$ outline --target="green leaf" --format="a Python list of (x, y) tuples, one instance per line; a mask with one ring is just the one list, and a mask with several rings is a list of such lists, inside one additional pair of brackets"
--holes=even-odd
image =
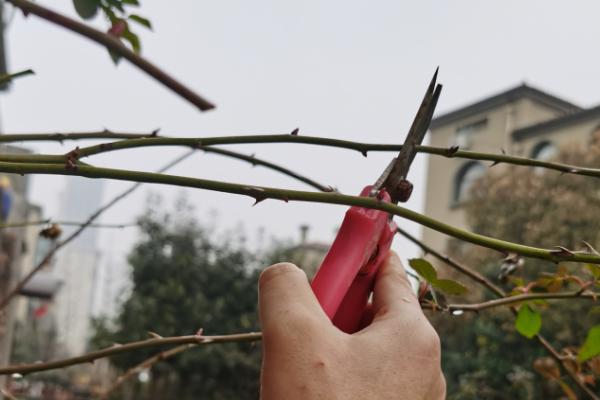
[(591, 273), (596, 280), (600, 279), (600, 266), (595, 264), (586, 264), (585, 266), (587, 270)]
[(128, 18), (131, 20), (136, 22), (142, 25), (151, 30), (152, 30), (152, 26), (150, 20), (148, 19), (135, 14), (131, 14)]
[(123, 7), (122, 2), (118, 0), (105, 0), (108, 5), (113, 7), (117, 9), (121, 12), (124, 13), (125, 11)]
[(124, 39), (130, 43), (132, 48), (135, 53), (139, 53), (141, 50), (141, 44), (138, 36), (132, 32), (128, 29), (122, 34), (123, 39)]
[(139, 6), (139, 1), (137, 0), (122, 0), (122, 3), (125, 4)]
[(447, 279), (438, 279), (437, 281), (431, 282), (432, 286), (437, 289), (450, 295), (462, 295), (468, 292), (468, 288), (459, 282), (453, 280)]
[(422, 259), (409, 259), (409, 265), (424, 279), (430, 283), (437, 281), (437, 273), (433, 266), (427, 260), (420, 258)]
[(589, 330), (585, 341), (579, 352), (578, 356), (578, 360), (581, 362), (585, 361), (600, 354), (600, 325), (596, 325)]
[(518, 332), (524, 336), (531, 339), (533, 337), (538, 333), (542, 325), (542, 321), (541, 314), (537, 311), (531, 308), (529, 305), (526, 304), (520, 307), (515, 323), (515, 326)]
[(96, 14), (100, 5), (100, 0), (73, 0), (74, 7), (79, 16), (84, 19), (89, 19), (93, 18)]
[(108, 50), (111, 59), (115, 65), (118, 65), (122, 57), (121, 55), (111, 50)]

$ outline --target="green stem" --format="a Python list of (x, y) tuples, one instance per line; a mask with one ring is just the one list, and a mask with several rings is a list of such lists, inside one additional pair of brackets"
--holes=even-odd
[(11, 134), (4, 134), (0, 135), (0, 143), (39, 141), (50, 141), (61, 142), (71, 140), (82, 140), (105, 139), (135, 139), (156, 136), (158, 130), (148, 134), (128, 133), (113, 132), (109, 130), (105, 129), (101, 131), (99, 131), (64, 133), (33, 133)]
[(323, 193), (263, 187), (155, 173), (83, 166), (67, 169), (63, 165), (49, 164), (15, 163), (0, 162), (0, 172), (23, 174), (75, 175), (91, 178), (105, 178), (129, 181), (165, 184), (203, 189), (248, 196), (254, 198), (257, 202), (267, 199), (277, 199), (285, 201), (295, 201), (349, 205), (381, 210), (400, 217), (408, 219), (435, 230), (465, 241), (505, 253), (512, 252), (525, 256), (557, 262), (562, 261), (585, 262), (589, 263), (600, 264), (600, 256), (583, 252), (571, 252), (559, 249), (555, 250), (538, 248), (509, 242), (466, 231), (452, 226), (405, 208), (389, 203), (382, 202), (374, 198), (351, 196), (338, 193)]
[[(176, 137), (147, 137), (150, 135), (130, 136), (130, 140), (125, 140), (85, 147), (79, 149), (79, 157), (81, 158), (112, 151), (132, 148), (162, 146), (176, 146), (199, 147), (204, 148), (215, 145), (286, 143), (315, 145), (355, 150), (366, 156), (370, 152), (398, 152), (403, 145), (359, 142), (337, 139), (307, 136), (298, 136), (286, 134), (278, 135), (254, 135), (186, 138)], [(452, 158), (458, 158), (509, 164), (550, 169), (564, 173), (595, 177), (600, 178), (600, 169), (576, 166), (572, 165), (503, 154), (496, 154), (463, 150), (454, 150), (445, 148), (421, 145), (417, 147), (418, 152)], [(23, 155), (1, 154), (0, 161), (21, 162), (59, 163), (65, 162), (65, 155)], [(0, 141), (26, 141), (28, 135), (11, 135), (12, 139), (7, 140), (0, 135)], [(35, 134), (35, 140), (67, 140), (65, 139), (53, 139), (57, 134), (49, 135)], [(92, 133), (71, 134), (68, 139), (77, 139), (77, 135), (85, 135), (84, 139), (94, 138)], [(125, 133), (111, 133), (113, 138), (127, 137)], [(100, 138), (109, 136), (97, 136)]]

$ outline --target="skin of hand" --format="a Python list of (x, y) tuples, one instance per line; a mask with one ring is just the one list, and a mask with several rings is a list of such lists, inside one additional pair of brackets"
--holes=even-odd
[(368, 326), (354, 334), (346, 334), (332, 325), (314, 295), (304, 272), (293, 264), (287, 263), (276, 264), (264, 270), (259, 281), (259, 305), (261, 322), (263, 329), (263, 362), (261, 376), (261, 400), (358, 399), (362, 400), (411, 399), (445, 399), (446, 384), (441, 369), (441, 354), (439, 337), (422, 312), (400, 260), (395, 253), (391, 253), (377, 273), (371, 309), (373, 320)]

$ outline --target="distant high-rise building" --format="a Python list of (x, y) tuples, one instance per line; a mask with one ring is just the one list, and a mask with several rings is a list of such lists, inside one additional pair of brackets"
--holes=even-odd
[[(101, 257), (98, 247), (98, 229), (87, 228), (77, 238), (58, 253), (54, 267), (56, 275), (62, 280), (63, 284), (55, 300), (55, 309), (57, 332), (57, 342), (61, 350), (67, 354), (75, 354), (83, 352), (86, 348), (91, 333), (90, 329), (95, 285), (94, 280), (97, 275)], [(102, 205), (103, 181), (74, 177), (69, 177), (65, 190), (62, 197), (59, 219), (65, 221), (83, 222)], [(79, 227), (71, 226), (65, 226), (63, 236), (68, 236)]]

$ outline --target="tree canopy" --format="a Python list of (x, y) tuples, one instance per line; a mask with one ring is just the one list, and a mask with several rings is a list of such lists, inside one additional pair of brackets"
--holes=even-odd
[[(152, 211), (161, 209), (161, 204), (155, 201), (140, 219), (141, 237), (129, 256), (132, 272), (133, 290), (125, 302), (116, 321), (100, 323), (94, 343), (100, 347), (115, 342), (120, 343), (142, 339), (149, 331), (163, 336), (195, 334), (201, 328), (204, 334), (222, 334), (258, 330), (256, 299), (258, 270), (254, 268), (256, 259), (235, 235), (229, 234), (220, 235), (198, 223), (185, 202), (180, 202), (173, 212)], [(136, 383), (134, 398), (221, 399), (257, 399), (260, 364), (260, 346), (252, 344), (235, 343), (191, 349), (157, 364), (152, 368), (150, 382), (144, 384)], [(156, 349), (129, 353), (113, 359), (114, 365), (123, 371), (156, 354)]]
[[(541, 332), (565, 355), (576, 353), (586, 339), (588, 330), (600, 322), (599, 308), (584, 299), (565, 302), (547, 302), (537, 301), (520, 305), (519, 322), (515, 324), (515, 317), (507, 308), (450, 318), (443, 316), (434, 319), (443, 341), (443, 361), (450, 399), (484, 398), (489, 399), (507, 399), (556, 398), (570, 392), (558, 372), (558, 366), (537, 343), (523, 336)], [(469, 226), (475, 232), (515, 242), (549, 248), (560, 246), (568, 251), (585, 249), (600, 246), (600, 181), (581, 176), (565, 175), (558, 172), (507, 166), (493, 168), (473, 186), (470, 200), (464, 205)], [(583, 290), (582, 285), (592, 279), (596, 267), (580, 264), (562, 264), (530, 259), (522, 259), (512, 254), (499, 255), (497, 252), (453, 241), (448, 245), (451, 255), (476, 269), (511, 293), (551, 292), (561, 290)], [(600, 144), (595, 142), (585, 148), (577, 147), (564, 148), (557, 157), (560, 162), (597, 167), (600, 163)], [(581, 380), (593, 382), (598, 373), (597, 359), (593, 359), (581, 365), (573, 361), (572, 366)], [(479, 300), (489, 295), (480, 290), (471, 290), (470, 298)]]

